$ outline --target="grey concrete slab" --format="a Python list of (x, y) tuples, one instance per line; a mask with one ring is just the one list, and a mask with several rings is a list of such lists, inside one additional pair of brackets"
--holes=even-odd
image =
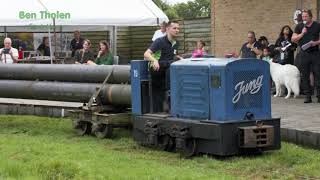
[(45, 116), (49, 116), (49, 108), (46, 107), (48, 106), (35, 106), (34, 109), (35, 114), (33, 115)]
[(81, 107), (83, 103), (77, 102), (71, 102), (53, 101), (42, 100), (26, 99), (8, 98), (0, 98), (0, 104), (17, 104), (34, 105), (44, 106), (61, 107), (75, 107), (73, 108)]
[(281, 117), (281, 128), (282, 128), (281, 132), (282, 140), (306, 146), (308, 146), (320, 149), (320, 103), (317, 103), (316, 97), (313, 97), (313, 103), (307, 104), (303, 103), (304, 99), (303, 95), (295, 99), (294, 98), (286, 99), (283, 97), (272, 97), (272, 113), (273, 117)]
[(77, 109), (82, 106), (82, 103), (69, 102), (51, 101), (40, 100), (20, 99), (4, 98), (0, 98), (0, 114), (10, 114), (31, 115), (47, 116), (52, 117), (66, 117), (69, 115), (68, 110), (75, 109)]

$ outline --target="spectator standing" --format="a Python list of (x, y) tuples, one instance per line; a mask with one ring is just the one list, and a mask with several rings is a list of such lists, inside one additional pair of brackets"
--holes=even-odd
[(40, 53), (42, 56), (50, 56), (50, 51), (49, 42), (49, 38), (47, 37), (43, 37), (42, 42), (37, 49)]
[(164, 20), (160, 25), (160, 29), (156, 30), (153, 36), (152, 41), (156, 41), (155, 40), (166, 35), (166, 28), (167, 24)]
[(201, 40), (199, 40), (198, 42), (197, 40), (197, 45), (196, 49), (192, 52), (192, 57), (195, 58), (202, 57), (207, 54), (205, 50), (204, 51), (205, 43), (205, 42)]
[(1, 48), (0, 51), (0, 59), (1, 63), (9, 64), (16, 63), (18, 59), (18, 51), (17, 49), (12, 47), (12, 42), (10, 38), (5, 38), (4, 41), (4, 48)]
[(261, 45), (261, 49), (266, 48), (264, 47), (269, 47), (269, 42), (266, 36), (260, 36), (258, 40), (259, 44)]
[(79, 32), (78, 30), (74, 32), (74, 39), (72, 39), (70, 46), (70, 48), (72, 52), (71, 56), (74, 57), (75, 53), (78, 49), (82, 49), (83, 47), (84, 38), (83, 40), (80, 36), (80, 30)]
[(271, 55), (270, 57), (272, 49), (269, 47), (264, 47), (262, 53), (262, 57), (261, 55), (262, 58), (261, 59), (268, 62), (273, 59), (271, 57)]
[(259, 57), (262, 53), (262, 48), (259, 42), (256, 41), (255, 34), (253, 31), (249, 31), (247, 35), (248, 40), (247, 41), (247, 42), (243, 44), (240, 50), (240, 55), (238, 55), (242, 58), (255, 58)]
[(298, 46), (293, 42), (291, 40), (293, 33), (292, 29), (287, 25), (286, 25), (282, 27), (278, 38), (276, 41), (275, 46), (275, 51), (277, 52), (276, 59), (275, 57), (276, 61), (277, 62), (284, 65), (285, 64), (289, 64), (293, 65), (294, 63), (294, 52)]
[(296, 62), (299, 69), (302, 75), (301, 82), (302, 87), (303, 91), (306, 96), (305, 97), (304, 103), (312, 103), (311, 94), (312, 90), (310, 84), (310, 73), (313, 69), (315, 80), (315, 84), (317, 91), (317, 100), (320, 104), (320, 63), (319, 58), (320, 60), (319, 46), (320, 42), (319, 38), (320, 28), (320, 24), (317, 22), (312, 20), (312, 14), (311, 10), (302, 10), (302, 17), (303, 23), (299, 23), (295, 28), (292, 38), (292, 42), (297, 42), (301, 50), (296, 57), (297, 58)]

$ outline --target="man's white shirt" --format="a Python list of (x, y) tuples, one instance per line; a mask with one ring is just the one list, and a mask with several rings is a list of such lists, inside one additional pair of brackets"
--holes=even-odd
[[(10, 54), (3, 54), (2, 52), (1, 63), (12, 64), (13, 62), (13, 60)], [(16, 58), (18, 59), (18, 50), (16, 48), (12, 48), (11, 46), (12, 55)], [(0, 51), (1, 53), (4, 48), (1, 48)]]
[(156, 41), (155, 40), (166, 35), (166, 32), (163, 33), (160, 29), (156, 31), (155, 32), (153, 36), (152, 41)]

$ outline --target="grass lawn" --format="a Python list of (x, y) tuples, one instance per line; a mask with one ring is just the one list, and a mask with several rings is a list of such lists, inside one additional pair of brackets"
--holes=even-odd
[(0, 179), (92, 179), (202, 179), (298, 179), (302, 178), (311, 179), (316, 179), (320, 178), (320, 151), (302, 148), (293, 144), (283, 143), (280, 151), (267, 152), (260, 156), (219, 158), (205, 155), (199, 156), (192, 159), (181, 159), (177, 153), (170, 153), (142, 147), (135, 143), (131, 137), (129, 131), (125, 130), (115, 131), (116, 136), (113, 140), (107, 139), (99, 139), (90, 136), (80, 137), (77, 136), (71, 126), (71, 120), (67, 119), (58, 119), (42, 117), (28, 116), (0, 116)]

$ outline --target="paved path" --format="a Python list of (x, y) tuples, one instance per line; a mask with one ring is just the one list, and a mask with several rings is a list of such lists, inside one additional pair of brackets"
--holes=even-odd
[(273, 117), (281, 117), (281, 131), (282, 139), (286, 141), (292, 142), (303, 145), (311, 146), (320, 149), (320, 103), (316, 103), (316, 97), (313, 97), (313, 103), (306, 104), (302, 102), (305, 100), (301, 96), (297, 98), (284, 99), (284, 97), (278, 97), (276, 98), (272, 97), (272, 113)]

